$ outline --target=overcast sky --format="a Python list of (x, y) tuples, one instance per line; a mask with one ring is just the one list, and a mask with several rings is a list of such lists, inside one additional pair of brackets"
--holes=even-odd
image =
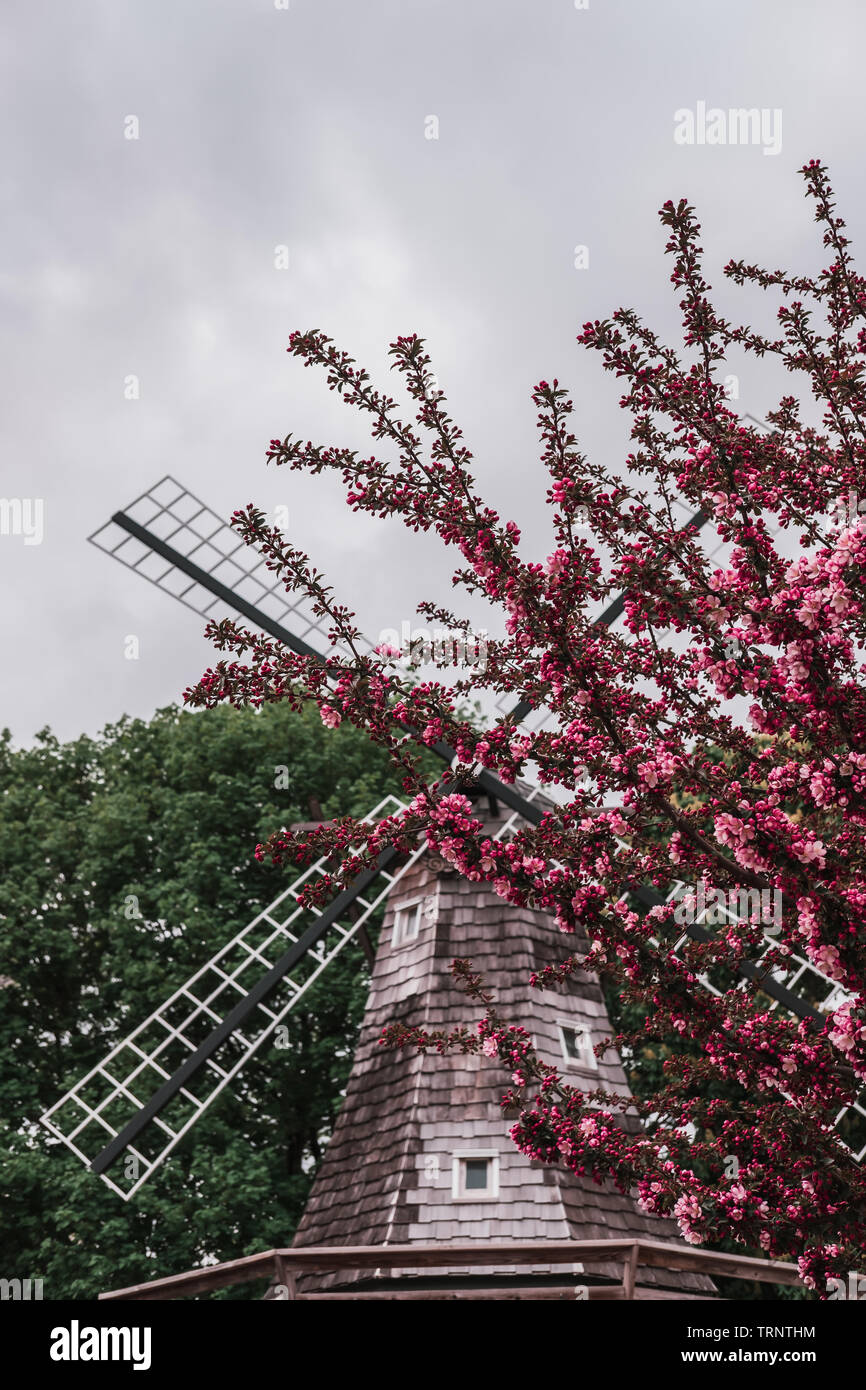
[[(387, 344), (402, 332), (426, 336), (441, 385), (475, 455), (477, 477), (494, 505), (523, 525), (527, 558), (543, 558), (549, 547), (530, 387), (554, 374), (574, 389), (581, 444), (615, 465), (625, 452), (626, 426), (599, 358), (574, 343), (581, 324), (626, 302), (673, 339), (678, 318), (657, 210), (667, 197), (688, 196), (702, 219), (709, 276), (726, 313), (751, 313), (756, 301), (721, 280), (729, 256), (807, 271), (822, 265), (820, 244), (797, 169), (813, 155), (827, 160), (855, 248), (866, 241), (866, 190), (862, 176), (864, 8), (854, 0), (729, 0), (724, 6), (687, 0), (504, 0), (304, 0), (138, 0), (6, 0), (2, 22), (3, 246), (0, 274), (3, 385), (1, 498), (44, 501), (43, 542), (0, 534), (4, 664), (0, 718), (22, 745), (47, 723), (64, 739), (173, 702), (213, 659), (200, 619), (86, 543), (87, 534), (167, 472), (224, 514), (247, 502), (289, 506), (289, 536), (305, 546), (374, 635), (412, 619), (419, 598), (450, 600), (451, 562), (434, 539), (349, 514), (335, 481), (283, 473), (264, 464), (265, 445), (277, 433), (369, 448), (366, 428), (284, 349), (293, 328), (322, 328), (389, 387)], [(700, 104), (781, 112), (771, 141), (738, 145), (677, 144), (674, 112)], [(739, 407), (760, 416), (784, 384), (752, 362), (741, 377)], [(275, 247), (288, 246), (289, 269), (275, 267)], [(575, 269), (575, 246), (588, 248), (588, 268)], [(124, 398), (129, 376), (140, 381), (139, 400)], [(138, 637), (139, 659), (125, 657), (127, 636)]]

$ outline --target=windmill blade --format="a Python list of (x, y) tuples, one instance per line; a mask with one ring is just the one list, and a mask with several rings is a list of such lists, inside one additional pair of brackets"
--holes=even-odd
[[(425, 849), (424, 843), (399, 866), (394, 855), (378, 871), (375, 891), (366, 896), (360, 878), (352, 895), (340, 894), (320, 916), (297, 901), (304, 886), (327, 871), (328, 858), (320, 858), (260, 912), (158, 1008), (107, 1053), (106, 1057), (41, 1116), (41, 1122), (127, 1201), (159, 1167), (200, 1116), (289, 1015), (326, 968), (361, 929)], [(402, 808), (402, 802), (389, 796), (364, 818), (371, 823)], [(135, 1161), (125, 1164), (125, 1183), (107, 1174), (123, 1152)], [(352, 905), (360, 909), (352, 921), (343, 920)]]
[[(246, 618), (300, 654), (317, 656), (329, 644), (326, 626), (313, 614), (309, 599), (291, 597), (257, 551), (246, 544), (219, 515), (168, 474), (87, 538), (90, 542), (207, 620), (215, 620), (227, 608)], [(370, 645), (362, 642), (362, 647), (369, 653)]]
[[(529, 701), (522, 701), (510, 713), (510, 720), (515, 726), (523, 724), (523, 732), (534, 733), (552, 730), (555, 726), (551, 715), (544, 707), (534, 708)], [(679, 524), (679, 535), (691, 530), (700, 534), (710, 519), (708, 515), (700, 510), (690, 515), (684, 502), (675, 498), (671, 508)], [(589, 626), (612, 627), (623, 613), (627, 596), (625, 592), (611, 601), (593, 620)], [(705, 557), (708, 561), (718, 557), (720, 561), (730, 553), (731, 545), (716, 534), (705, 549)], [(772, 430), (767, 423), (748, 413), (743, 413), (740, 417), (741, 422), (764, 434), (769, 434)], [(509, 699), (507, 695), (500, 695), (493, 705), (497, 717), (501, 718), (509, 713)], [(770, 535), (777, 536), (780, 532), (780, 527), (768, 527)], [(667, 644), (662, 635), (662, 646)]]
[[(361, 875), (318, 917), (297, 902), (301, 890), (311, 877), (327, 872), (327, 856), (314, 863), (103, 1059), (40, 1117), (42, 1123), (119, 1196), (128, 1201), (146, 1182), (254, 1053), (266, 1042), (336, 956), (360, 930), (427, 848), (423, 838), (417, 849), (399, 865), (397, 852), (387, 848), (379, 857), (376, 868)], [(385, 798), (364, 820), (372, 823), (404, 807), (394, 796)], [(496, 830), (494, 839), (509, 836), (519, 816), (515, 813)], [(125, 1154), (124, 1180), (112, 1178), (107, 1171)], [(291, 947), (274, 963), (267, 954), (290, 941)], [(363, 910), (347, 925), (341, 919), (355, 904)], [(248, 989), (248, 980), (264, 967), (267, 973)], [(154, 1086), (158, 1088), (144, 1102), (141, 1096)], [(240, 1001), (226, 1009), (237, 993)], [(375, 881), (376, 891), (363, 896)]]
[[(762, 965), (769, 951), (779, 943), (765, 932), (763, 949), (756, 962), (750, 963), (750, 973), (763, 991), (771, 997), (770, 1012), (781, 1007), (801, 1018), (810, 1017), (823, 1023), (826, 1014), (854, 997), (804, 956), (793, 950), (788, 957), (790, 964), (787, 970)], [(866, 1088), (863, 1088), (851, 1105), (842, 1107), (834, 1119), (834, 1125), (844, 1146), (858, 1163), (866, 1157)], [(665, 900), (656, 894), (658, 902), (677, 900), (689, 887), (680, 881), (672, 889)], [(702, 925), (711, 910), (707, 905), (698, 916), (695, 925), (707, 940), (713, 934)], [(704, 987), (717, 996), (723, 994), (709, 974), (697, 976)], [(730, 908), (713, 903), (712, 910), (719, 913), (723, 921), (732, 922), (737, 919)], [(676, 956), (688, 935), (695, 936), (695, 931), (691, 928), (679, 937), (670, 948)]]
[[(590, 622), (590, 627), (612, 627), (622, 614), (629, 594), (625, 590), (608, 603), (602, 611)], [(522, 699), (510, 711), (509, 720), (515, 727), (521, 724), (533, 713), (534, 707), (531, 702)], [(685, 519), (678, 533), (683, 534), (690, 531), (700, 532), (710, 518), (700, 510)], [(502, 694), (493, 705), (500, 718), (508, 712), (508, 697)], [(538, 733), (548, 716), (546, 710), (542, 709), (536, 712), (539, 716), (533, 731)]]
[[(289, 603), (284, 590), (258, 554), (238, 538), (225, 521), (168, 474), (126, 508), (118, 512), (88, 538), (91, 543), (209, 621), (227, 606), (297, 653), (324, 662), (321, 648), (327, 644), (327, 632), (304, 598)], [(475, 779), (484, 791), (516, 810), (527, 808), (526, 800), (481, 768)], [(455, 749), (440, 742), (432, 750), (450, 766), (456, 761)], [(532, 807), (525, 812), (531, 823), (537, 824), (542, 814)], [(320, 638), (320, 648), (310, 644), (310, 637)], [(372, 651), (369, 643), (360, 641), (361, 650)]]

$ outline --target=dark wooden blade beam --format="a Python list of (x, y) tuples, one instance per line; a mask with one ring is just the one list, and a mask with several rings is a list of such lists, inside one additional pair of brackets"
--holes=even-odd
[[(610, 627), (623, 612), (628, 596), (628, 591), (624, 591), (615, 598), (592, 623), (591, 626)], [(682, 535), (691, 530), (699, 531), (708, 520), (708, 515), (699, 510), (685, 524), (677, 534)], [(530, 713), (533, 707), (531, 703), (522, 699), (515, 707), (510, 716), (513, 723), (518, 723)]]
[(110, 519), (114, 523), (197, 583), (212, 593), (297, 654), (311, 657), (323, 665), (325, 659), (311, 646), (233, 591), (208, 572), (141, 525), (122, 511), (117, 511)]
[[(738, 966), (739, 973), (756, 984), (761, 990), (793, 1012), (799, 1018), (816, 1022), (824, 1022), (820, 1012), (801, 997), (789, 990), (774, 978), (769, 967), (764, 969), (751, 962), (744, 961)], [(642, 884), (630, 890), (647, 909), (664, 903), (666, 899), (655, 890)], [(712, 933), (698, 924), (684, 924), (685, 934), (695, 941), (706, 942), (712, 940)]]
[(389, 846), (379, 854), (375, 867), (363, 872), (329, 904), (325, 910), (216, 1027), (203, 1042), (163, 1084), (125, 1127), (107, 1144), (89, 1166), (98, 1174), (105, 1172), (119, 1155), (162, 1110), (200, 1068), (204, 1066), (217, 1049), (269, 995), (282, 979), (316, 943), (327, 930), (370, 884), (399, 858), (398, 852)]
[[(256, 626), (296, 653), (313, 659), (317, 664), (324, 665), (326, 660), (316, 649), (278, 622), (270, 618), (253, 604), (242, 598), (202, 568), (120, 510), (111, 517), (113, 522), (201, 586), (205, 588), (247, 618)], [(495, 796), (537, 826), (544, 814), (512, 788), (501, 782), (485, 770), (480, 770), (474, 779), (483, 790)], [(453, 765), (457, 756), (456, 751), (447, 743), (439, 742), (431, 747), (445, 764)], [(411, 733), (410, 725), (400, 725)]]

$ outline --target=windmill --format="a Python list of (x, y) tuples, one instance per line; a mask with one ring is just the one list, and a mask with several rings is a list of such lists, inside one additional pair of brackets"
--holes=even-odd
[[(356, 1062), (356, 1075), (361, 1079), (381, 1011), (390, 1004), (386, 976), (405, 930), (403, 961), (420, 951), (427, 973), (410, 972), (418, 988), (410, 992), (432, 1012), (443, 1005), (432, 970), (457, 954), (484, 956), (483, 936), (459, 930), (487, 913), (490, 938), (505, 943), (513, 938), (506, 915), (514, 910), (479, 900), (477, 886), (455, 881), (419, 847), (402, 861), (389, 849), (318, 914), (298, 903), (300, 891), (312, 876), (326, 872), (326, 860), (315, 862), (40, 1117), (47, 1128), (126, 1201), (135, 1195), (246, 1063), (270, 1038), (337, 955), (384, 905), (386, 916)], [(320, 657), (324, 634), (302, 601), (287, 601), (268, 570), (216, 513), (168, 476), (93, 534), (92, 542), (206, 619), (228, 607), (296, 652)], [(474, 1089), (484, 1143), (472, 1136), (454, 1152), (417, 1149), (418, 1135), (401, 1134), (399, 1165), (381, 1178), (390, 1203), (386, 1225), (373, 1223), (365, 1235), (370, 1244), (410, 1228), (409, 1173), (437, 1171), (436, 1193), (450, 1192), (465, 1220), (484, 1202), (468, 1200), (483, 1180), (492, 1189), (504, 1182), (502, 1146), (491, 1138), (491, 1098), (482, 1098), (481, 1072), (470, 1082), (472, 1059), (465, 1059), (459, 1086)], [(835, 987), (807, 961), (795, 956), (788, 978), (762, 968), (760, 960), (741, 967), (776, 1003), (802, 1017), (820, 1017), (817, 1007)], [(537, 1015), (538, 1045), (562, 1049), (565, 1062), (587, 1060), (586, 1040), (605, 1011), (597, 986), (588, 980), (579, 982), (585, 1009)], [(478, 795), (486, 798), (492, 834), (509, 835), (519, 819), (538, 825), (546, 808), (537, 788), (508, 786), (482, 769), (473, 780)], [(304, 1243), (326, 1239), (321, 1220), (329, 1184), (340, 1184), (338, 1161), (343, 1135), (357, 1120), (356, 1094), (363, 1096), (363, 1080), (352, 1078), (337, 1129), (297, 1237)], [(646, 1221), (629, 1201), (606, 1212), (614, 1227), (646, 1230)], [(433, 1073), (427, 1068), (395, 1062), (422, 1096)], [(548, 923), (533, 920), (529, 934), (542, 954), (553, 936)], [(573, 1229), (564, 1213), (582, 1206), (571, 1190), (560, 1192), (557, 1220)], [(393, 813), (401, 803), (391, 797), (368, 813), (367, 821)], [(841, 1126), (866, 1121), (859, 1103), (839, 1116)], [(635, 893), (647, 907), (662, 900), (656, 892), (636, 884)], [(596, 621), (612, 623), (624, 607), (621, 597)], [(454, 750), (441, 743), (434, 750), (444, 763), (454, 763)], [(516, 724), (530, 712), (522, 702), (512, 714)], [(697, 924), (686, 929), (691, 936), (706, 937), (706, 929)], [(626, 1090), (621, 1067), (610, 1088)], [(434, 1129), (446, 1123), (431, 1112), (427, 1119)], [(466, 893), (472, 891), (476, 901), (467, 918)], [(477, 1220), (489, 1229), (490, 1209)], [(516, 974), (505, 989), (519, 992)]]

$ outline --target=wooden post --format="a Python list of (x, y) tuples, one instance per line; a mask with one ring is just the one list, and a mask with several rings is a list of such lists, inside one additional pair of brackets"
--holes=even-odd
[(274, 1262), (274, 1277), (277, 1284), (282, 1287), (286, 1288), (288, 1300), (297, 1300), (296, 1275), (294, 1269), (289, 1266), (280, 1254), (276, 1254)]
[(624, 1263), (623, 1283), (624, 1295), (625, 1300), (634, 1300), (634, 1295), (636, 1272), (639, 1249), (639, 1245), (636, 1241), (631, 1247)]

